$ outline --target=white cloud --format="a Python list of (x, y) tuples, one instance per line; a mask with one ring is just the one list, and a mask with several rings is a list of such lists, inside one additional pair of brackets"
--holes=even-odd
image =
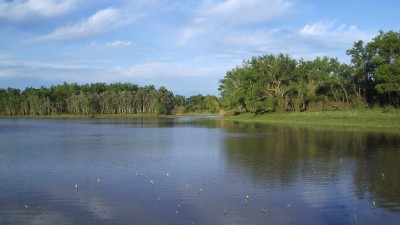
[[(0, 54), (1, 63), (0, 64), (0, 78), (8, 80), (13, 80), (19, 83), (24, 80), (31, 81), (36, 80), (40, 80), (46, 83), (51, 82), (59, 83), (64, 81), (71, 82), (80, 81), (90, 77), (91, 74), (95, 74), (99, 72), (100, 68), (89, 67), (85, 65), (80, 65), (76, 63), (58, 63), (46, 62), (27, 60), (16, 59), (5, 55), (2, 59)], [(30, 82), (26, 83), (22, 82), (24, 86), (23, 89), (26, 86), (32, 85)], [(17, 84), (12, 86), (18, 86)]]
[[(188, 60), (184, 62), (175, 62), (168, 59), (154, 59), (148, 62), (134, 64), (130, 66), (115, 64), (112, 66), (109, 62), (105, 63), (98, 63), (90, 64), (70, 61), (63, 63), (52, 63), (37, 61), (27, 61), (18, 59), (14, 59), (4, 56), (4, 60), (0, 64), (0, 79), (5, 80), (8, 86), (23, 88), (27, 86), (40, 86), (46, 84), (58, 84), (64, 82), (76, 82), (82, 84), (98, 82), (104, 82), (108, 83), (119, 82), (131, 82), (142, 86), (152, 84), (158, 86), (164, 86), (175, 93), (192, 95), (199, 93), (210, 93), (217, 94), (218, 79), (224, 75), (226, 71), (235, 65), (218, 64), (213, 61), (214, 65), (205, 66), (204, 61), (210, 60), (209, 58), (205, 59), (200, 62)], [(28, 80), (29, 84), (21, 83), (21, 80)]]
[(112, 8), (108, 8), (99, 11), (94, 14), (87, 19), (80, 22), (76, 24), (66, 26), (58, 28), (51, 33), (47, 35), (35, 39), (36, 41), (59, 40), (66, 40), (80, 38), (90, 36), (101, 33), (120, 26), (126, 24), (134, 20), (133, 16), (128, 16), (125, 11)]
[(222, 29), (227, 30), (250, 25), (269, 23), (281, 18), (289, 13), (293, 11), (294, 5), (293, 1), (287, 0), (272, 0), (268, 1), (262, 0), (225, 0), (227, 1), (206, 3), (201, 10), (199, 10), (198, 14), (193, 23), (184, 29), (180, 42), (182, 44), (200, 35)]
[(91, 42), (88, 46), (90, 47), (105, 48), (119, 48), (128, 47), (134, 45), (134, 43), (130, 41), (122, 40), (116, 40), (118, 41), (108, 42), (104, 44), (98, 43), (95, 41)]
[(108, 43), (107, 42), (105, 46), (108, 47), (114, 48), (127, 47), (132, 45), (132, 42), (130, 41), (124, 41), (119, 40), (112, 42)]
[(127, 68), (119, 66), (115, 67), (115, 69), (108, 71), (108, 77), (101, 80), (109, 82), (122, 81), (127, 81), (139, 84), (140, 85), (147, 85), (152, 84), (156, 86), (165, 86), (176, 94), (183, 94), (188, 96), (200, 93), (217, 94), (218, 84), (218, 80), (234, 65), (229, 65), (219, 64), (210, 66), (206, 66), (202, 63), (198, 63), (191, 61), (179, 63), (175, 62), (152, 61), (147, 63), (137, 64)]
[(181, 45), (186, 43), (188, 41), (205, 32), (206, 30), (207, 29), (193, 27), (189, 27), (184, 29), (183, 34), (180, 40), (180, 43)]
[(354, 41), (361, 40), (366, 41), (370, 41), (373, 36), (374, 35), (360, 30), (354, 25), (348, 26), (345, 24), (338, 25), (337, 27), (335, 22), (331, 22), (327, 23), (317, 22), (319, 23), (309, 24), (305, 25), (298, 33), (300, 38), (314, 42), (315, 44), (319, 44), (329, 48), (340, 48), (344, 45), (351, 45)]
[(205, 67), (201, 64), (198, 64), (194, 62), (190, 62), (180, 63), (169, 62), (153, 61), (153, 62), (138, 64), (126, 69), (119, 66), (115, 70), (122, 75), (128, 77), (144, 77), (148, 78), (171, 77), (205, 77), (210, 75), (223, 73), (227, 68), (223, 66), (209, 67)]
[[(311, 25), (308, 24), (302, 28), (299, 32), (300, 34), (308, 36), (319, 36), (328, 34), (330, 29), (332, 28), (334, 23), (325, 24), (321, 23), (315, 23)], [(342, 30), (343, 28), (343, 26), (342, 26), (337, 30)]]
[(79, 1), (75, 0), (65, 0), (61, 1), (57, 0), (16, 0), (14, 1), (0, 1), (0, 19), (5, 19), (9, 21), (27, 21), (34, 18), (49, 18), (61, 15), (66, 13), (72, 10), (77, 7)]
[(284, 15), (290, 11), (293, 5), (292, 1), (284, 0), (272, 0), (268, 1), (262, 0), (227, 0), (217, 4), (206, 13), (206, 16), (215, 22), (221, 23), (236, 24), (249, 24), (265, 22), (269, 22), (277, 19)]

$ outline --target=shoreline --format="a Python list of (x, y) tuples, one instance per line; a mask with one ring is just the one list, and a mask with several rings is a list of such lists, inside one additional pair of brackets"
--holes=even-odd
[(33, 115), (11, 116), (0, 116), (0, 119), (22, 119), (20, 118), (27, 119), (97, 119), (101, 118), (106, 119), (110, 119), (117, 118), (115, 119), (143, 118), (178, 118), (182, 117), (211, 116), (216, 116), (219, 114), (205, 113), (187, 113), (183, 114), (174, 114), (170, 115), (160, 114), (100, 114), (88, 115), (70, 114), (48, 115)]
[(219, 114), (205, 113), (192, 113), (165, 115), (159, 114), (108, 114), (86, 115), (65, 114), (55, 115), (49, 115), (43, 116), (39, 115), (31, 116), (0, 116), (0, 119), (16, 119), (20, 118), (29, 119), (115, 119), (146, 118), (175, 118), (190, 117), (213, 116), (218, 116), (218, 118), (212, 118), (218, 120), (233, 121), (251, 123), (261, 123), (275, 125), (300, 126), (309, 127), (325, 127), (358, 128), (381, 129), (387, 129), (400, 131), (400, 110), (394, 109), (385, 112), (380, 109), (368, 109), (366, 110), (330, 111), (312, 112), (290, 112), (278, 113), (278, 112), (256, 115), (249, 113), (244, 113), (233, 116), (220, 116)]
[(387, 129), (396, 131), (400, 131), (400, 110), (394, 110), (387, 112), (383, 112), (380, 110), (373, 109), (369, 110), (338, 111), (307, 112), (297, 112), (275, 113), (257, 115), (246, 113), (233, 116), (226, 116), (221, 118), (221, 120), (255, 123), (261, 123), (275, 125), (283, 125), (311, 127), (350, 128), (382, 129)]

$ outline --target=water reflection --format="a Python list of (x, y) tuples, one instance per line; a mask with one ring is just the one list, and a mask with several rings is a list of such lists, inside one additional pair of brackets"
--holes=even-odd
[(355, 132), (339, 130), (326, 130), (326, 129), (277, 126), (266, 126), (261, 124), (239, 123), (223, 121), (220, 125), (229, 134), (224, 140), (226, 158), (229, 162), (230, 169), (242, 174), (241, 177), (251, 177), (251, 181), (265, 188), (283, 187), (298, 184), (300, 180), (304, 182), (320, 183), (320, 185), (327, 185), (341, 183), (351, 175), (352, 183), (348, 191), (354, 191), (357, 197), (361, 199), (366, 199), (376, 207), (382, 207), (396, 212), (400, 212), (400, 153), (400, 136), (395, 134), (381, 133)]
[(35, 120), (0, 120), (0, 224), (234, 224), (393, 224), (400, 219), (400, 186), (399, 182), (400, 136), (395, 134), (278, 126), (191, 118), (150, 118), (146, 119)]
[(373, 202), (373, 204), (379, 207), (383, 207), (392, 211), (400, 212), (400, 160), (400, 140), (399, 136), (392, 137), (380, 134), (382, 135), (369, 135), (359, 139), (359, 149), (355, 153), (360, 160), (357, 161), (357, 167), (354, 178), (355, 186), (357, 191), (356, 193), (358, 197), (363, 199), (366, 198)]

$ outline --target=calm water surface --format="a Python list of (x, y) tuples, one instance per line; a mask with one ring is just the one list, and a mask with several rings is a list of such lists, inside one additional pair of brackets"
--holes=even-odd
[(0, 119), (0, 224), (203, 224), (400, 224), (400, 134), (393, 133), (300, 128), (220, 121), (194, 118), (173, 119), (89, 119), (85, 120), (51, 119)]

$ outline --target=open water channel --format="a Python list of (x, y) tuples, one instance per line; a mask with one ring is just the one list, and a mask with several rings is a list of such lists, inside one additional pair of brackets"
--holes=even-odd
[(279, 126), (222, 121), (203, 118), (162, 118), (138, 119), (0, 119), (0, 224), (169, 224), (173, 225), (182, 224), (246, 224), (336, 224), (400, 224), (400, 133), (358, 131), (351, 129), (334, 129)]

